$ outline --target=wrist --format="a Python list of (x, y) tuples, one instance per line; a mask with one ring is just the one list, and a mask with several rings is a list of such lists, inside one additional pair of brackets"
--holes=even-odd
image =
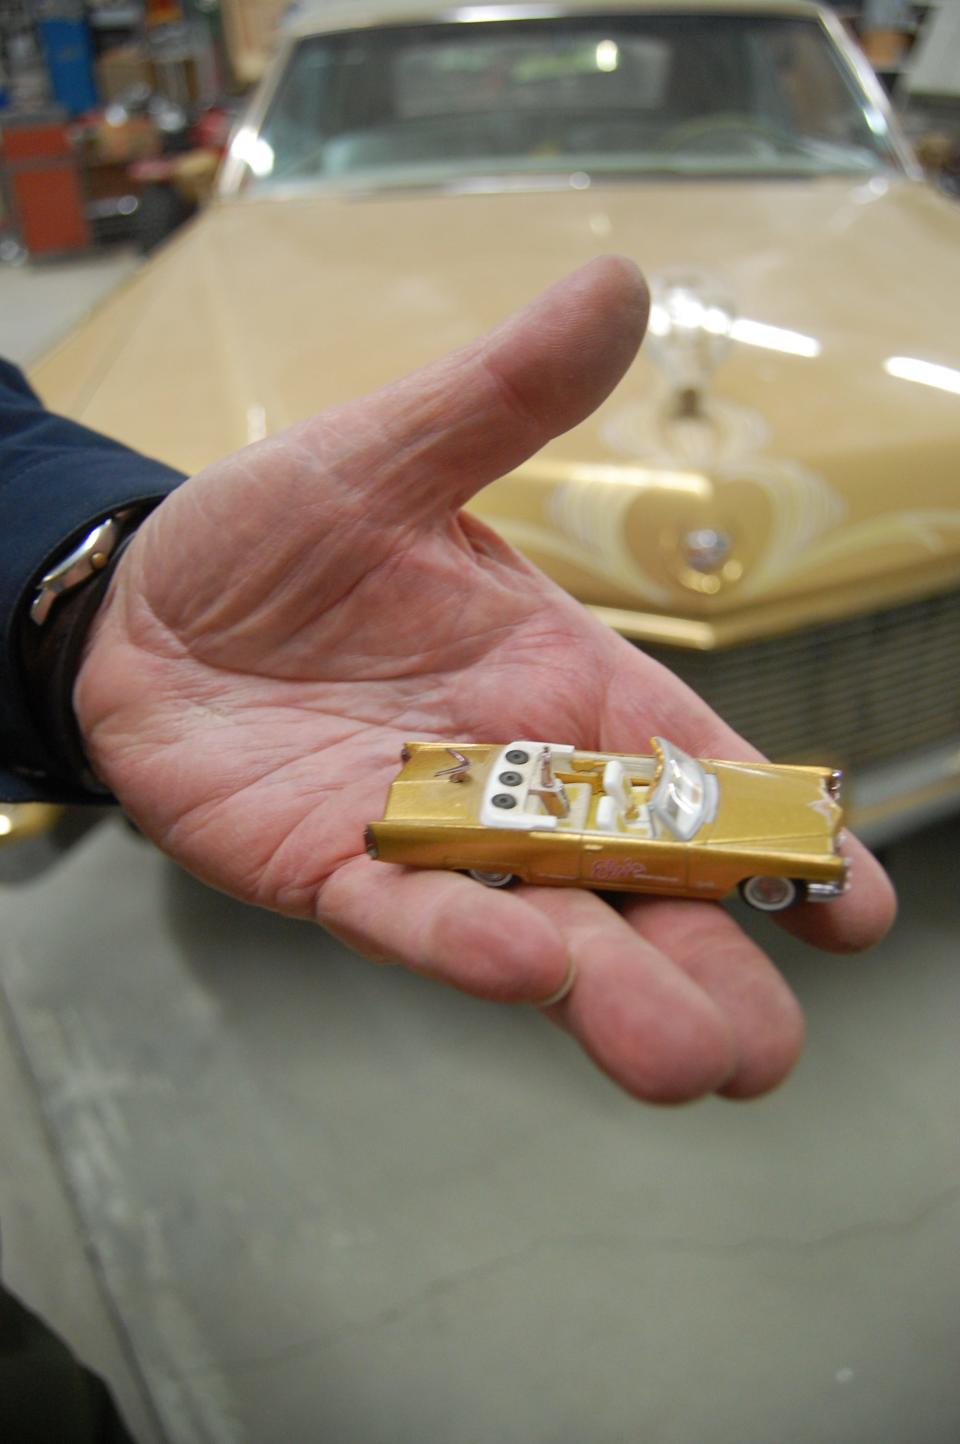
[(103, 520), (43, 576), (31, 599), (29, 614), (20, 627), (20, 654), (28, 704), (36, 728), (42, 775), (78, 794), (77, 800), (109, 801), (110, 791), (97, 777), (88, 759), (80, 722), (74, 708), (74, 688), (83, 661), (96, 634), (104, 601), (128, 546), (147, 510), (140, 507), (124, 509)]

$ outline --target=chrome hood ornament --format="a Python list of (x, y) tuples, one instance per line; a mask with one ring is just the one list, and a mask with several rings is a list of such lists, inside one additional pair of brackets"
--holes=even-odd
[(695, 417), (703, 414), (711, 378), (730, 350), (736, 313), (733, 297), (721, 281), (703, 270), (680, 268), (662, 271), (651, 278), (651, 305), (648, 338), (649, 354), (669, 382), (671, 399), (668, 410), (676, 417)]

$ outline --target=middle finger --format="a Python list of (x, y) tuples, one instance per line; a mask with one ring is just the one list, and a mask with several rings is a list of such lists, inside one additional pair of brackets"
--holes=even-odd
[(674, 963), (712, 999), (725, 1018), (736, 1042), (737, 1070), (720, 1091), (727, 1097), (744, 1098), (760, 1095), (780, 1083), (795, 1065), (804, 1041), (804, 1020), (799, 1004), (775, 966), (721, 905), (705, 901), (631, 897), (623, 906), (623, 917), (652, 945), (670, 956)]
[(561, 1001), (545, 1009), (550, 1017), (569, 1030), (601, 1068), (632, 1094), (651, 1102), (682, 1102), (719, 1089), (736, 1074), (738, 1061), (733, 1033), (721, 1009), (706, 991), (596, 894), (575, 889), (525, 887), (517, 891), (531, 907), (551, 920), (564, 936), (575, 974), (573, 985)]

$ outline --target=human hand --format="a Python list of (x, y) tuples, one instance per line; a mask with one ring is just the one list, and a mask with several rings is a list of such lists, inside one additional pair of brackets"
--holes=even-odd
[[(148, 518), (122, 560), (90, 635), (73, 699), (89, 757), (144, 833), (198, 876), (241, 899), (318, 922), (373, 959), (398, 962), (483, 997), (537, 1003), (556, 993), (574, 969), (569, 994), (547, 1010), (613, 1078), (638, 1097), (672, 1102), (715, 1090), (742, 1098), (773, 1087), (790, 1070), (803, 1040), (800, 1009), (772, 964), (720, 905), (636, 897), (615, 907), (601, 895), (574, 889), (489, 890), (461, 874), (410, 870), (372, 861), (364, 853), (363, 826), (380, 815), (405, 739), (508, 741), (517, 736), (569, 740), (581, 748), (634, 752), (658, 732), (698, 755), (747, 760), (758, 755), (677, 679), (600, 623), (461, 507), (472, 494), (588, 415), (612, 389), (634, 357), (646, 321), (646, 295), (637, 271), (626, 261), (592, 262), (479, 342), (370, 397), (332, 410), (212, 466), (179, 488)], [(845, 952), (874, 943), (892, 921), (893, 892), (876, 862), (852, 841), (854, 887), (841, 901), (792, 909), (783, 924), (818, 946)]]

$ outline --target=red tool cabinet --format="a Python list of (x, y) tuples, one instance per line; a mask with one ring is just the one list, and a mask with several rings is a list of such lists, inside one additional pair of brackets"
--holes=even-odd
[(0, 174), (2, 178), (4, 200), (18, 238), (31, 257), (66, 253), (89, 247), (91, 238), (84, 212), (84, 200), (78, 164), (71, 145), (66, 124), (61, 119), (40, 115), (4, 116), (0, 122)]

